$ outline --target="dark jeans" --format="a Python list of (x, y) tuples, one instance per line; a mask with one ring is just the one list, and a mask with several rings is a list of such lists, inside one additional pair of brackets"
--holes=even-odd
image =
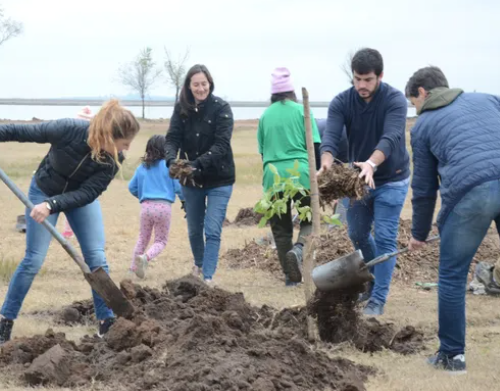
[[(284, 267), (287, 253), (289, 251), (293, 248), (293, 231), (294, 225), (292, 218), (291, 201), (289, 201), (287, 205), (287, 212), (279, 217), (276, 215), (270, 219), (271, 228), (278, 253), (279, 261), (285, 274), (286, 272)], [(300, 229), (297, 243), (304, 245), (307, 237), (312, 231), (312, 223), (308, 221), (302, 221), (300, 224)], [(301, 206), (310, 206), (311, 202), (310, 197), (303, 197), (300, 195), (295, 198), (301, 200)]]
[(210, 189), (187, 187), (183, 187), (183, 195), (185, 199), (185, 207), (187, 215), (189, 238), (192, 251), (194, 257), (195, 265), (201, 268), (205, 279), (212, 279), (217, 267), (221, 240), (222, 227), (226, 216), (227, 208), (232, 192), (232, 186), (224, 186)]
[(440, 352), (450, 355), (463, 354), (465, 349), (465, 335), (466, 327), (465, 300), (468, 271), (472, 260), (493, 221), (495, 221), (497, 230), (500, 230), (500, 181), (496, 180), (479, 185), (467, 193), (455, 207), (445, 221), (440, 230), (441, 241), (440, 246), (439, 282), (438, 292)]
[[(24, 258), (17, 268), (11, 280), (7, 294), (1, 311), (2, 315), (9, 319), (16, 319), (25, 297), (29, 290), (35, 277), (43, 265), (52, 237), (46, 228), (32, 219), (27, 210), (26, 215), (27, 228), (26, 233), (26, 250)], [(101, 208), (98, 199), (90, 204), (83, 207), (70, 210), (65, 212), (68, 221), (81, 247), (84, 259), (92, 271), (101, 266), (108, 273), (108, 267), (105, 256), (105, 238)], [(96, 292), (92, 291), (97, 319), (103, 320), (114, 316), (112, 311), (107, 307), (104, 301)], [(32, 203), (36, 205), (48, 198), (38, 187), (33, 179), (29, 190), (28, 197)], [(47, 219), (55, 227), (59, 213), (50, 215)], [(79, 272), (75, 269), (75, 274)]]
[[(362, 200), (356, 201), (351, 204), (349, 200), (344, 200), (344, 204), (347, 208), (348, 234), (355, 248), (361, 250), (365, 261), (368, 262), (378, 256), (393, 252), (397, 249), (397, 239), (400, 215), (407, 195), (409, 179), (401, 181), (388, 183), (369, 191), (369, 195)], [(372, 270), (375, 280), (370, 300), (384, 305), (388, 295), (393, 272), (396, 262), (396, 256), (376, 266)], [(370, 234), (374, 223), (375, 238)]]

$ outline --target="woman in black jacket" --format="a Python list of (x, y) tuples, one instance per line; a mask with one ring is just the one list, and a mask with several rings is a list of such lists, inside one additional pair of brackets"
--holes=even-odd
[(167, 136), (167, 163), (172, 173), (179, 150), (181, 159), (187, 159), (192, 169), (192, 177), (183, 187), (187, 217), (189, 237), (195, 264), (192, 273), (197, 276), (202, 275), (206, 283), (211, 284), (218, 262), (222, 228), (235, 179), (235, 167), (230, 143), (233, 129), (233, 116), (229, 104), (220, 98), (213, 95), (214, 82), (207, 68), (202, 65), (195, 65), (188, 72), (180, 96), (180, 101), (175, 106)]
[[(26, 249), (25, 256), (13, 275), (1, 312), (0, 329), (0, 344), (9, 340), (13, 324), (20, 310), (25, 297), (46, 256), (52, 235), (40, 223), (46, 219), (55, 226), (60, 212), (64, 212), (81, 247), (85, 261), (92, 271), (102, 266), (108, 272), (104, 251), (105, 241), (101, 208), (97, 198), (104, 192), (119, 169), (123, 157), (120, 151), (127, 150), (140, 128), (139, 124), (131, 112), (120, 106), (117, 101), (113, 100), (104, 105), (97, 115), (90, 121), (74, 119), (64, 119), (32, 125), (20, 124), (12, 124), (0, 125), (0, 142), (14, 141), (23, 142), (50, 143), (52, 147), (40, 164), (31, 182), (28, 197), (35, 206), (26, 217)], [(100, 323), (98, 335), (102, 336), (114, 322), (113, 312), (106, 306), (102, 298), (93, 291), (94, 304), (96, 316)]]

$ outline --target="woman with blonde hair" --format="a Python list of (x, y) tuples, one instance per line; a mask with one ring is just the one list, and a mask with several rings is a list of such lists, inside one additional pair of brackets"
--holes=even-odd
[[(64, 212), (80, 245), (85, 261), (92, 271), (102, 266), (108, 272), (104, 251), (105, 241), (102, 214), (98, 198), (106, 189), (118, 171), (123, 160), (122, 150), (127, 150), (141, 127), (131, 112), (122, 107), (116, 100), (111, 100), (104, 105), (94, 118), (89, 121), (69, 118), (35, 124), (10, 124), (0, 125), (0, 142), (16, 141), (24, 142), (48, 143), (52, 146), (35, 173), (30, 186), (28, 197), (35, 207), (26, 213), (26, 250), (24, 258), (17, 268), (11, 280), (5, 300), (0, 312), (0, 345), (10, 339), (13, 323), (17, 316), (34, 279), (44, 262), (52, 236), (40, 223), (46, 219), (55, 226), (60, 212)], [(99, 336), (105, 335), (114, 321), (114, 315), (99, 295), (93, 290), (93, 295), (96, 317), (99, 322)]]

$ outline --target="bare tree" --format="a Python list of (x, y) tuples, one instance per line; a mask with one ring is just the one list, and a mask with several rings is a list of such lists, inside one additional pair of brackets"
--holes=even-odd
[(355, 52), (353, 51), (352, 51), (347, 54), (347, 55), (344, 62), (340, 67), (343, 72), (347, 77), (350, 84), (352, 85), (353, 81), (353, 74), (351, 66), (352, 60), (354, 56)]
[(158, 68), (156, 68), (156, 64), (152, 57), (152, 49), (148, 47), (141, 50), (135, 59), (121, 68), (119, 71), (119, 75), (121, 82), (125, 85), (130, 87), (139, 94), (142, 102), (142, 118), (145, 119), (145, 98), (151, 88), (161, 75), (162, 71)]
[(19, 35), (23, 32), (23, 25), (21, 22), (15, 21), (10, 18), (5, 17), (3, 9), (0, 6), (0, 46), (10, 39), (15, 37)]
[(183, 81), (186, 71), (186, 63), (189, 57), (189, 51), (187, 48), (183, 57), (179, 57), (176, 61), (172, 56), (169, 51), (165, 48), (165, 53), (167, 58), (164, 64), (169, 79), (169, 83), (176, 89), (175, 96), (175, 103), (177, 103), (179, 96), (180, 91), (182, 87)]

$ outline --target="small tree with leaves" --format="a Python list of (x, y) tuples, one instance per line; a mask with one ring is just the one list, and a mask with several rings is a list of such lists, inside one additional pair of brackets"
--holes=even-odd
[[(261, 199), (257, 203), (254, 208), (255, 212), (262, 215), (259, 225), (260, 228), (264, 227), (271, 218), (276, 215), (280, 217), (287, 212), (287, 206), (289, 202), (293, 200), (293, 206), (296, 210), (300, 221), (312, 221), (312, 210), (310, 206), (302, 206), (302, 199), (310, 195), (310, 191), (300, 184), (299, 162), (295, 160), (293, 168), (285, 169), (291, 175), (286, 178), (281, 177), (275, 165), (269, 164), (269, 168), (274, 175), (274, 181), (273, 186), (266, 191)], [(339, 214), (331, 216), (323, 216), (323, 221), (331, 225), (342, 225), (339, 219)], [(299, 193), (302, 197), (297, 199)]]
[(175, 103), (177, 103), (184, 79), (186, 72), (186, 63), (189, 57), (189, 50), (186, 50), (184, 56), (174, 59), (170, 52), (165, 48), (166, 60), (164, 64), (170, 84), (175, 88)]
[(122, 67), (119, 71), (119, 75), (122, 83), (131, 88), (139, 94), (142, 102), (142, 118), (145, 119), (145, 98), (154, 84), (158, 80), (162, 73), (161, 69), (157, 68), (152, 56), (152, 49), (148, 47), (140, 51), (139, 55), (134, 60)]
[(3, 9), (0, 6), (0, 46), (9, 40), (19, 35), (23, 32), (23, 25), (21, 22), (15, 21), (10, 18), (5, 17)]

